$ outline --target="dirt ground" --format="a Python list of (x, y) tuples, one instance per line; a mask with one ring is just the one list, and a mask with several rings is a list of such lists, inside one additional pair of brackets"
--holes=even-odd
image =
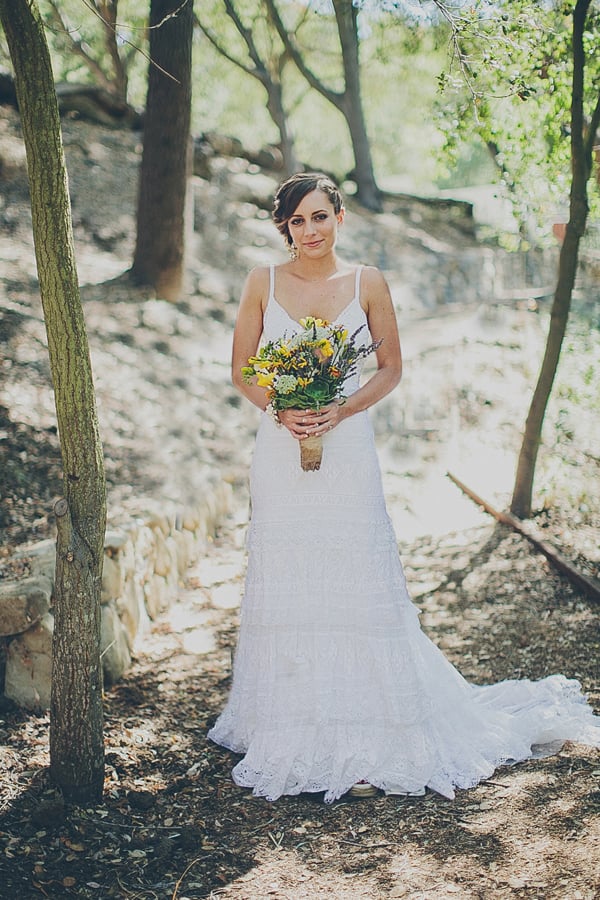
[[(596, 750), (567, 744), (557, 756), (502, 769), (474, 790), (460, 792), (453, 802), (434, 794), (418, 799), (341, 800), (327, 807), (319, 795), (282, 798), (272, 805), (233, 785), (229, 774), (236, 757), (207, 741), (205, 735), (224, 701), (229, 683), (243, 570), (243, 510), (216, 537), (210, 555), (191, 570), (179, 605), (155, 625), (131, 672), (106, 694), (106, 788), (103, 803), (92, 809), (66, 809), (46, 781), (48, 718), (6, 709), (2, 724), (3, 750), (0, 895), (19, 897), (215, 898), (309, 900), (316, 898), (535, 898), (555, 900), (598, 897), (600, 878), (600, 761)], [(426, 537), (405, 549), (408, 577), (422, 609), (424, 628), (468, 679), (481, 682), (509, 677), (539, 677), (557, 670), (578, 675), (586, 686), (594, 685), (599, 648), (597, 613), (516, 536), (488, 523), (435, 540)]]
[[(78, 250), (106, 453), (111, 523), (126, 523), (141, 495), (185, 500), (200, 466), (217, 464), (234, 487), (235, 507), (203, 558), (189, 571), (177, 605), (153, 624), (125, 678), (106, 691), (106, 785), (102, 804), (90, 809), (66, 807), (48, 781), (48, 716), (17, 709), (5, 700), (0, 709), (0, 896), (20, 900), (43, 897), (275, 900), (403, 898), (414, 900), (593, 900), (600, 897), (600, 759), (598, 751), (569, 743), (554, 757), (499, 769), (491, 779), (451, 801), (429, 792), (424, 798), (343, 799), (327, 807), (319, 795), (284, 797), (272, 805), (233, 785), (230, 776), (235, 756), (205, 740), (228, 692), (245, 563), (244, 542), (248, 506), (246, 476), (256, 416), (241, 404), (228, 383), (228, 349), (240, 272), (264, 244), (261, 215), (255, 215), (254, 241), (227, 280), (199, 256), (192, 268), (190, 299), (172, 307), (128, 286), (122, 277), (132, 245), (131, 171), (109, 165), (115, 147), (130, 168), (139, 156), (138, 138), (72, 124), (66, 128)], [(467, 679), (477, 683), (561, 673), (578, 679), (600, 713), (598, 607), (571, 586), (528, 542), (476, 509), (444, 476), (449, 468), (499, 506), (506, 502), (521, 427), (544, 336), (545, 312), (517, 304), (437, 311), (435, 319), (417, 310), (401, 318), (407, 366), (401, 392), (374, 412), (385, 486), (412, 595), (422, 612), (422, 626)], [(52, 534), (51, 500), (60, 493), (60, 459), (28, 227), (21, 166), (10, 118), (0, 149), (14, 161), (12, 173), (2, 186), (1, 290), (0, 467), (0, 577), (14, 575), (13, 548)], [(559, 384), (557, 405), (549, 414), (577, 438), (554, 445), (554, 428), (545, 441), (555, 451), (539, 482), (538, 527), (589, 575), (599, 574), (598, 464), (587, 428), (596, 411), (582, 388), (576, 398)], [(103, 210), (91, 182), (120, 205)], [(238, 215), (246, 229), (251, 212), (245, 207)], [(108, 172), (120, 182), (105, 189)], [(212, 186), (197, 185), (205, 200)], [(575, 385), (572, 368), (563, 377)]]

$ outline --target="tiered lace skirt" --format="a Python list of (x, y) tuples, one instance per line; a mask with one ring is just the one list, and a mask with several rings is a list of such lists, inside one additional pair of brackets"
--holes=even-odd
[(508, 681), (488, 686), (469, 685), (420, 629), (417, 612), (408, 595), (393, 529), (386, 510), (369, 415), (361, 412), (325, 436), (322, 468), (315, 473), (300, 470), (298, 442), (263, 415), (251, 472), (252, 514), (248, 537), (249, 560), (232, 688), (226, 707), (208, 737), (244, 756), (232, 771), (235, 782), (270, 800), (304, 791), (325, 792), (325, 801), (334, 801), (362, 778), (388, 792), (415, 792), (427, 787), (447, 797), (490, 776), (498, 765), (554, 751), (567, 739), (600, 746), (600, 718), (594, 717), (577, 682), (558, 675), (539, 681)]

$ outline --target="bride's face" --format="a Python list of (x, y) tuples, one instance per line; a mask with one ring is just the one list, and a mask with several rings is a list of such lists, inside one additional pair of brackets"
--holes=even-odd
[(314, 190), (305, 196), (288, 221), (289, 232), (300, 256), (317, 259), (332, 251), (335, 245), (338, 227), (344, 219), (344, 208), (337, 214), (326, 193), (319, 190)]

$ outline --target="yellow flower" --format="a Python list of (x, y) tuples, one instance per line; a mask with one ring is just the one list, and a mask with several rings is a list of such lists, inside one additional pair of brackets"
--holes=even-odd
[(261, 387), (270, 387), (273, 382), (275, 377), (275, 373), (269, 373), (257, 372), (257, 385)]
[(315, 354), (321, 363), (323, 362), (332, 356), (334, 352), (333, 348), (329, 340), (323, 339), (316, 344)]
[(319, 318), (315, 318), (310, 316), (300, 320), (299, 324), (305, 329), (307, 330), (314, 327), (319, 328), (324, 328), (329, 326), (329, 322)]

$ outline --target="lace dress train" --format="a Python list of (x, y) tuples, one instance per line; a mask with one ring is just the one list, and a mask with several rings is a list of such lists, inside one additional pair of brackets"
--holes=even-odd
[[(244, 756), (232, 771), (235, 782), (272, 801), (283, 794), (323, 791), (329, 803), (363, 779), (390, 793), (407, 793), (429, 788), (451, 799), (455, 788), (471, 787), (490, 775), (498, 765), (553, 752), (567, 739), (600, 746), (600, 718), (594, 716), (577, 682), (558, 675), (538, 681), (511, 680), (484, 687), (469, 684), (419, 628), (418, 613), (408, 594), (393, 528), (386, 510), (373, 434), (367, 412), (351, 417), (325, 436), (322, 469), (306, 473), (300, 468), (298, 442), (264, 415), (259, 428), (251, 471), (252, 516), (248, 534), (248, 566), (232, 688), (225, 708), (209, 734), (210, 739)], [(265, 341), (300, 328), (276, 301), (272, 287), (264, 323)], [(357, 273), (355, 297), (339, 318), (351, 332), (367, 321), (359, 301), (360, 269)]]

